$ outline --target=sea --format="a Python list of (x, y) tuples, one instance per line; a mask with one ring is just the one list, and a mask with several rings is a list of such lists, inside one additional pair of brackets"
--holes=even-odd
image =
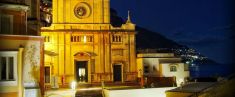
[(194, 78), (207, 77), (226, 77), (231, 75), (235, 73), (234, 68), (234, 64), (196, 64), (194, 65), (189, 67), (190, 73), (190, 77)]

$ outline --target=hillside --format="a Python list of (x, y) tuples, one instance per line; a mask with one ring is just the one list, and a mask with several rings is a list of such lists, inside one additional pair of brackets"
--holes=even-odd
[[(137, 53), (143, 53), (148, 52), (152, 53), (159, 52), (169, 52), (177, 54), (175, 55), (182, 58), (183, 60), (183, 62), (189, 62), (189, 64), (195, 64), (201, 67), (202, 67), (205, 65), (211, 66), (214, 65), (222, 66), (222, 65), (214, 61), (201, 54), (192, 48), (190, 48), (184, 45), (179, 44), (174, 41), (169, 39), (162, 35), (157, 32), (152, 31), (148, 29), (141, 27), (137, 25), (136, 28), (136, 33), (137, 31), (136, 38), (136, 45)], [(120, 17), (119, 17), (117, 12), (113, 9), (111, 9), (111, 22), (112, 26), (119, 27), (123, 24), (126, 22)]]
[[(181, 45), (169, 39), (168, 39), (160, 34), (156, 32), (154, 32), (144, 28), (137, 25), (136, 28), (137, 35), (136, 36), (136, 45), (137, 49), (149, 49), (166, 48), (173, 48), (180, 47)], [(113, 9), (111, 9), (111, 22), (112, 26), (119, 27), (123, 24), (126, 22), (122, 19), (122, 18), (118, 16), (117, 12)]]

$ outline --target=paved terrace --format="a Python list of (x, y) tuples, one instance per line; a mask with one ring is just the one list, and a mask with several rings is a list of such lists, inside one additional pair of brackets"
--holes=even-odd
[[(102, 97), (102, 89), (101, 84), (97, 83), (89, 84), (81, 83), (83, 84), (78, 84), (76, 90), (74, 90), (70, 88), (69, 89), (67, 84), (66, 88), (53, 89), (49, 89), (45, 91), (45, 93), (44, 97)], [(114, 83), (116, 84), (110, 83), (105, 83), (105, 89), (136, 89), (141, 88), (138, 84), (134, 83), (124, 83), (126, 84), (120, 83)]]

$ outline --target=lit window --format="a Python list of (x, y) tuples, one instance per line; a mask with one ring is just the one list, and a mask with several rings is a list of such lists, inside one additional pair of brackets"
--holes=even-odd
[(177, 67), (175, 66), (170, 66), (170, 72), (176, 72), (177, 71)]
[(85, 42), (83, 43), (89, 42), (93, 42), (93, 36), (88, 36), (76, 35), (72, 35), (71, 38), (71, 42)]
[(84, 43), (89, 42), (93, 42), (93, 36), (83, 36), (83, 41)]
[(83, 42), (86, 43), (87, 39), (87, 37), (85, 35), (83, 38)]
[(4, 52), (0, 52), (0, 86), (12, 85), (16, 85), (17, 83), (17, 53), (19, 52), (15, 51), (6, 51)]

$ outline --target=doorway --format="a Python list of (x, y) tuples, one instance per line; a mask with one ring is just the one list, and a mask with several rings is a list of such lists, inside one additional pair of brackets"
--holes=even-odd
[(113, 68), (113, 78), (114, 82), (121, 82), (122, 80), (122, 65), (114, 65)]
[(76, 63), (75, 68), (75, 73), (76, 81), (79, 82), (88, 82), (88, 71), (87, 64), (88, 66), (88, 61), (75, 61), (75, 65)]
[(50, 66), (45, 66), (44, 68), (45, 72), (44, 70), (45, 74), (44, 72), (45, 79), (45, 83), (50, 83), (50, 78), (51, 78), (50, 74), (51, 74)]

